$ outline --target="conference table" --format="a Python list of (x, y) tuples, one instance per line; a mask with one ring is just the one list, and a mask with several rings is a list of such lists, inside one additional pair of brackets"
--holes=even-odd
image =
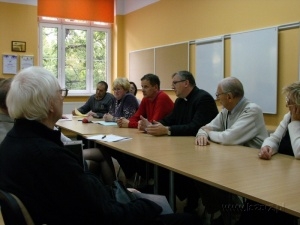
[(300, 217), (300, 161), (290, 156), (279, 154), (273, 156), (271, 160), (262, 160), (258, 158), (258, 150), (242, 146), (226, 146), (214, 143), (206, 146), (198, 146), (194, 144), (194, 137), (174, 136), (163, 136), (155, 137), (131, 128), (119, 128), (116, 126), (105, 126), (97, 124), (84, 124), (74, 119), (71, 121), (58, 121), (57, 125), (62, 128), (69, 130), (85, 137), (98, 134), (112, 134), (132, 138), (128, 140), (116, 142), (105, 142), (101, 140), (96, 140), (96, 142), (158, 166), (183, 175), (231, 193), (256, 201), (276, 210), (280, 210), (295, 216)]

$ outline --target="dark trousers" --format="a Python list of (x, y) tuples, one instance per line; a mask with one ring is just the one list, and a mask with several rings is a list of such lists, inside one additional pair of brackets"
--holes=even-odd
[[(186, 213), (187, 212), (191, 212), (197, 208), (198, 206), (198, 201), (200, 197), (200, 194), (198, 189), (196, 185), (196, 181), (192, 179), (177, 173), (174, 173), (174, 188), (175, 196), (172, 197), (174, 198), (172, 202), (175, 202), (175, 197), (176, 195), (182, 202), (182, 200), (187, 199), (187, 204), (185, 208)], [(159, 167), (158, 174), (158, 194), (165, 195), (168, 199), (169, 197), (169, 170)]]

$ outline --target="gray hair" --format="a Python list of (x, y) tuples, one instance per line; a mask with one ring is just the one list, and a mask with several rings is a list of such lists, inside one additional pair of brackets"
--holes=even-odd
[(191, 87), (192, 85), (192, 87), (196, 86), (196, 83), (193, 74), (188, 71), (179, 71), (175, 73), (172, 75), (172, 79), (175, 75), (178, 75), (179, 76), (181, 80), (188, 80)]
[(57, 80), (52, 73), (45, 69), (41, 67), (34, 66), (22, 70), (15, 76), (11, 84), (11, 86), (7, 96), (6, 102), (8, 107), (8, 111), (11, 118), (17, 119), (21, 118), (25, 118), (29, 120), (37, 120), (39, 121), (48, 117), (50, 107), (50, 103), (57, 95), (57, 90), (60, 90), (60, 86)]
[(232, 93), (233, 97), (235, 97), (242, 98), (244, 95), (244, 91), (242, 83), (236, 78), (234, 77), (226, 77), (228, 78), (224, 78), (220, 83), (220, 87), (221, 87), (223, 92), (226, 93)]
[(285, 94), (292, 98), (294, 100), (295, 104), (300, 105), (300, 82), (298, 81), (296, 82), (295, 82), (283, 88), (283, 94)]

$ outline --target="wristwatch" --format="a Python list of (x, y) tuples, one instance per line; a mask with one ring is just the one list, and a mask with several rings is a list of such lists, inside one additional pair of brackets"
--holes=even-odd
[(168, 131), (167, 132), (168, 136), (171, 136), (171, 128), (169, 127), (167, 127)]

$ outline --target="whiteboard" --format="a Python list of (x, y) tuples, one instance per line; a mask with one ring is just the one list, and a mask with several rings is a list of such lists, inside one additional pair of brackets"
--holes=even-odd
[(216, 92), (218, 83), (224, 78), (224, 37), (216, 37), (218, 38), (202, 39), (198, 40), (194, 43), (196, 43), (196, 83), (198, 87), (210, 93), (214, 98)]
[(278, 27), (235, 34), (231, 34), (231, 76), (237, 77), (243, 84), (246, 98), (260, 106), (264, 113), (275, 114), (277, 113), (277, 68), (278, 60), (277, 62), (278, 54)]

